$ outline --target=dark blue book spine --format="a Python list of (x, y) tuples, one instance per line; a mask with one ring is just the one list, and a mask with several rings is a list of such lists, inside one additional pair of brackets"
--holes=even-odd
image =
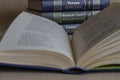
[(69, 35), (72, 35), (76, 29), (77, 28), (81, 25), (79, 24), (64, 24), (62, 25), (61, 25), (64, 29)]
[(42, 12), (42, 16), (52, 20), (60, 24), (67, 24), (71, 23), (69, 24), (74, 23), (82, 23), (90, 17), (93, 16), (99, 12), (100, 11), (72, 11), (74, 12), (70, 11), (68, 12)]
[(109, 5), (110, 4), (110, 0), (42, 0), (42, 11), (68, 11), (79, 10), (77, 11), (84, 10), (99, 10), (103, 9)]

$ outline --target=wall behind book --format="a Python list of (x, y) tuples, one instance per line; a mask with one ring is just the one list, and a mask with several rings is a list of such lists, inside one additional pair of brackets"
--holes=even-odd
[[(0, 0), (0, 38), (2, 36), (10, 24), (18, 14), (27, 8), (27, 0)], [(111, 0), (111, 3), (116, 2), (120, 2), (120, 0)]]
[(4, 33), (10, 24), (17, 15), (25, 9), (26, 9), (27, 5), (27, 0), (0, 0), (0, 39), (1, 37)]
[(116, 2), (120, 2), (120, 0), (110, 0), (110, 3)]

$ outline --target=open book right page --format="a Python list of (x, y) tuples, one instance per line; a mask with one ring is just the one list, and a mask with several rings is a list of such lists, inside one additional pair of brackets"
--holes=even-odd
[[(111, 5), (110, 6), (99, 13), (93, 17), (90, 18), (79, 27), (76, 31), (73, 36), (72, 43), (73, 48), (74, 52), (74, 54), (76, 61), (77, 65), (81, 67), (82, 68), (84, 68), (90, 64), (90, 62), (97, 60), (99, 58), (101, 58), (111, 53), (115, 53), (115, 51), (120, 51), (118, 50), (117, 50), (119, 46), (120, 42), (119, 43), (120, 37), (119, 38), (120, 30), (120, 13), (119, 8), (120, 10), (120, 5), (119, 3), (115, 3)], [(119, 42), (116, 42), (117, 45), (114, 44), (109, 46), (108, 45), (116, 41), (117, 41)], [(104, 54), (98, 54), (96, 53), (101, 53), (99, 52), (104, 52)], [(97, 54), (97, 56), (93, 57), (93, 56)], [(114, 48), (111, 47), (115, 46), (114, 47)], [(115, 50), (112, 50), (113, 49)]]

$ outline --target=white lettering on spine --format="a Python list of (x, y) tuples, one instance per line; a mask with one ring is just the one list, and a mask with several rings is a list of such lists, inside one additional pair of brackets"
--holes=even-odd
[(67, 1), (68, 4), (71, 5), (77, 5), (75, 4), (79, 5), (81, 3), (76, 1), (76, 2)]

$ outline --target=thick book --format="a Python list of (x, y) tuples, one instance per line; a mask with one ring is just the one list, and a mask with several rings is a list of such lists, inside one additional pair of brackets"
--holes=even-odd
[(28, 8), (31, 9), (42, 11), (72, 11), (75, 10), (73, 11), (77, 10), (75, 11), (86, 10), (101, 10), (105, 8), (110, 4), (110, 0), (28, 0)]
[(101, 11), (76, 11), (62, 12), (39, 12), (31, 10), (28, 9), (27, 11), (32, 13), (35, 14), (39, 15), (46, 18), (50, 19), (60, 24), (70, 24), (70, 23), (72, 24), (75, 23), (73, 24), (78, 23), (82, 23), (88, 19), (88, 18), (93, 16), (100, 12)]
[(21, 13), (14, 21), (9, 28), (1, 41), (0, 46), (0, 66), (6, 66), (22, 68), (35, 69), (47, 70), (54, 71), (61, 71), (71, 73), (95, 72), (104, 71), (120, 71), (120, 21), (120, 12), (118, 9), (120, 8), (120, 4), (118, 3), (114, 4), (113, 4), (93, 17), (90, 18), (85, 22), (78, 28), (76, 30), (71, 40), (69, 40), (69, 38), (67, 34), (62, 27), (58, 24), (52, 21), (47, 19), (30, 13), (24, 12)]
[(64, 24), (60, 25), (62, 26), (64, 30), (69, 34), (67, 35), (73, 35), (73, 34), (78, 27), (80, 27), (81, 24)]

